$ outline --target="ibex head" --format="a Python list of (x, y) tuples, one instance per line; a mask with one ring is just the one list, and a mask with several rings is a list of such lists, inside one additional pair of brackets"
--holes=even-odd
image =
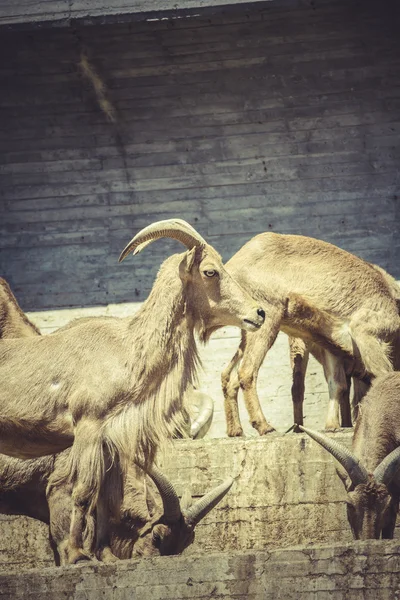
[(185, 287), (188, 309), (193, 316), (197, 330), (204, 341), (209, 337), (212, 332), (220, 327), (230, 325), (239, 327), (246, 330), (253, 331), (257, 329), (263, 324), (265, 317), (264, 311), (228, 273), (224, 267), (220, 255), (186, 222), (180, 219), (171, 219), (151, 224), (139, 232), (129, 243), (120, 255), (119, 261), (123, 260), (130, 252), (137, 254), (153, 241), (162, 237), (174, 238), (184, 244), (188, 249), (180, 260), (179, 269), (179, 275)]
[(360, 540), (386, 538), (392, 538), (398, 507), (398, 498), (393, 496), (390, 490), (390, 485), (400, 466), (400, 447), (398, 447), (385, 457), (379, 465), (374, 469), (373, 473), (369, 473), (356, 456), (346, 447), (329, 437), (319, 432), (300, 426), (298, 427), (306, 433), (337, 459), (342, 468), (336, 471), (343, 482), (347, 493), (347, 515), (354, 539)]
[(190, 506), (188, 500), (182, 501), (182, 505), (174, 488), (163, 473), (154, 466), (147, 472), (156, 485), (161, 497), (163, 505), (163, 514), (159, 516), (155, 515), (153, 519), (146, 524), (139, 533), (138, 539), (134, 546), (132, 556), (172, 555), (179, 554), (188, 546), (193, 543), (195, 535), (194, 531), (196, 526), (222, 499), (232, 486), (234, 480), (230, 478), (206, 494), (199, 500)]

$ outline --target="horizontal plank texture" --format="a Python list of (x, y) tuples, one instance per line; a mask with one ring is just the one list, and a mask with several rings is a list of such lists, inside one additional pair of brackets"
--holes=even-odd
[[(217, 16), (25, 31), (3, 31), (0, 42), (3, 59), (0, 71), (0, 275), (8, 279), (25, 310), (141, 301), (147, 296), (161, 261), (172, 251), (181, 249), (177, 243), (160, 241), (118, 267), (117, 260), (120, 251), (136, 231), (154, 220), (171, 217), (185, 218), (228, 259), (250, 237), (264, 230), (303, 234), (325, 239), (381, 265), (400, 278), (399, 208), (400, 122), (400, 40), (396, 23), (397, 2), (389, 0), (383, 8), (371, 0), (317, 0), (313, 2), (271, 2)], [(92, 76), (105, 85), (97, 96), (80, 62), (82, 53), (90, 60)], [(28, 3), (36, 8), (47, 3)]]

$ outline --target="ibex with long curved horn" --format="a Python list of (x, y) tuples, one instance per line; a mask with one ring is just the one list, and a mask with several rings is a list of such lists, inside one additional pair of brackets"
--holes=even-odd
[(88, 557), (82, 546), (85, 528), (92, 515), (96, 515), (96, 554), (101, 558), (109, 543), (109, 514), (118, 516), (122, 499), (122, 480), (127, 464), (140, 460), (146, 469), (152, 464), (158, 447), (176, 431), (186, 414), (183, 399), (187, 390), (196, 380), (198, 357), (194, 333), (198, 332), (200, 339), (206, 342), (213, 331), (224, 325), (233, 325), (253, 332), (264, 322), (265, 313), (226, 271), (218, 254), (191, 226), (180, 220), (171, 219), (150, 225), (137, 234), (121, 253), (120, 261), (132, 252), (136, 254), (154, 240), (167, 236), (182, 242), (188, 249), (185, 253), (172, 256), (163, 263), (148, 299), (132, 318), (95, 317), (82, 319), (48, 336), (19, 340), (3, 340), (0, 349), (0, 452), (19, 458), (33, 458), (55, 453), (72, 446), (65, 469), (49, 479), (50, 488), (64, 481), (71, 481), (73, 503), (70, 532), (66, 553), (69, 564)]
[(347, 492), (347, 516), (355, 539), (392, 539), (399, 505), (400, 489), (400, 371), (377, 377), (361, 403), (353, 438), (351, 451), (331, 438), (323, 434), (301, 426), (299, 428), (330, 452), (338, 460), (342, 468), (337, 471), (344, 484)]
[[(228, 492), (233, 482), (231, 478), (209, 492), (202, 498), (190, 506), (181, 503), (173, 486), (159, 469), (155, 467), (150, 468), (150, 477), (145, 475), (142, 469), (135, 465), (129, 467), (124, 485), (124, 498), (119, 520), (111, 521), (110, 541), (111, 551), (117, 557), (123, 559), (140, 556), (180, 554), (194, 539), (194, 530), (196, 526)], [(28, 460), (22, 460), (0, 455), (0, 512), (4, 514), (28, 516), (50, 525), (50, 540), (56, 564), (65, 565), (68, 561), (68, 542), (72, 501), (72, 484), (65, 483), (52, 487), (46, 495), (47, 482), (58, 469), (64, 469), (70, 450), (68, 449), (57, 455)], [(90, 553), (91, 540), (85, 540)]]

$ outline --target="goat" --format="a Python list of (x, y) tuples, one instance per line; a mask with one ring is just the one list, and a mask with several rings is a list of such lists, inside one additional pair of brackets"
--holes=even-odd
[[(13, 338), (29, 337), (41, 335), (39, 328), (34, 325), (20, 307), (9, 285), (4, 279), (0, 278), (0, 339)], [(185, 401), (188, 408), (190, 417), (194, 416), (193, 420), (190, 418), (184, 427), (182, 432), (177, 430), (176, 435), (179, 437), (183, 432), (187, 438), (199, 439), (205, 436), (211, 425), (213, 416), (214, 406), (213, 399), (208, 395), (200, 390), (189, 388), (186, 394)]]
[(68, 564), (88, 557), (83, 548), (83, 535), (90, 516), (96, 513), (96, 554), (100, 559), (109, 545), (108, 514), (118, 515), (122, 499), (122, 480), (128, 463), (138, 462), (148, 469), (153, 463), (157, 449), (179, 427), (186, 410), (182, 400), (187, 390), (195, 381), (198, 362), (195, 331), (204, 343), (214, 331), (223, 325), (232, 325), (251, 331), (257, 330), (264, 322), (264, 312), (224, 269), (220, 255), (188, 224), (176, 218), (152, 224), (138, 233), (123, 250), (120, 261), (132, 252), (136, 254), (155, 239), (170, 237), (183, 243), (189, 249), (184, 254), (172, 256), (163, 263), (149, 296), (133, 318), (98, 317), (84, 318), (47, 336), (35, 336), (29, 339), (5, 339), (0, 346), (0, 408), (0, 452), (18, 458), (36, 458), (72, 447), (65, 469), (49, 481), (50, 488), (64, 481), (71, 481), (73, 503), (70, 531), (66, 553)]
[(7, 282), (2, 278), (0, 278), (0, 339), (7, 338), (22, 338), (40, 335), (40, 331), (29, 319), (22, 310), (19, 305)]
[[(334, 385), (335, 377), (335, 371), (331, 369), (331, 361), (329, 361), (329, 356), (326, 350), (311, 342), (289, 336), (290, 361), (292, 372), (292, 395), (294, 418), (294, 422), (298, 425), (303, 425), (304, 380), (310, 352), (323, 367), (325, 376), (329, 387), (333, 385), (330, 397), (334, 395), (336, 389)], [(347, 375), (346, 380), (347, 393), (342, 393), (339, 399), (341, 402), (340, 407), (341, 423), (342, 427), (349, 427), (356, 421), (358, 410), (358, 405), (368, 389), (368, 386), (357, 378), (353, 378), (353, 396), (350, 404), (350, 392), (351, 378)], [(395, 279), (382, 268), (377, 265), (370, 263), (372, 267), (381, 273), (388, 285), (392, 295), (396, 302), (399, 315), (400, 315), (400, 287)], [(342, 388), (346, 383), (342, 380)], [(295, 431), (300, 431), (296, 426)]]
[[(347, 385), (346, 376), (359, 377), (367, 386), (376, 375), (400, 368), (400, 322), (396, 301), (386, 280), (380, 272), (367, 262), (327, 242), (303, 236), (278, 234), (269, 232), (258, 235), (245, 244), (225, 265), (230, 274), (262, 304), (266, 314), (264, 326), (250, 338), (243, 332), (238, 350), (222, 374), (222, 378), (228, 436), (243, 435), (238, 412), (237, 398), (239, 387), (242, 391), (252, 426), (262, 435), (275, 430), (265, 418), (260, 405), (256, 388), (258, 372), (265, 357), (280, 330), (293, 337), (297, 337), (325, 350), (325, 362), (333, 375), (330, 385), (330, 396), (326, 428), (333, 430), (339, 428), (339, 406), (346, 407)], [(349, 412), (344, 418), (350, 420)]]
[[(174, 488), (162, 472), (153, 466), (148, 476), (137, 466), (130, 466), (124, 486), (124, 498), (119, 520), (111, 522), (110, 544), (113, 555), (121, 559), (131, 558), (137, 556), (166, 555), (179, 554), (194, 541), (194, 529), (199, 522), (228, 492), (233, 482), (231, 478), (209, 492), (190, 507), (187, 499), (181, 504)], [(36, 459), (22, 460), (0, 455), (0, 512), (4, 514), (27, 516), (41, 521), (49, 525), (50, 541), (56, 565), (63, 565), (68, 562), (67, 549), (72, 503), (72, 486), (69, 482), (53, 487), (46, 493), (48, 482), (58, 469), (64, 470), (71, 449), (68, 449), (57, 455), (47, 456)]]
[(299, 428), (326, 449), (337, 459), (344, 470), (338, 468), (338, 474), (344, 483), (347, 494), (347, 515), (354, 539), (392, 539), (399, 505), (400, 489), (400, 372), (392, 372), (376, 378), (361, 403), (352, 441), (352, 451), (325, 435), (301, 426)]

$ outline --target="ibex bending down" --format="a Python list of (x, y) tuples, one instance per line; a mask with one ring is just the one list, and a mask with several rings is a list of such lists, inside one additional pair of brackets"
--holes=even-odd
[(399, 505), (400, 489), (400, 372), (394, 372), (376, 378), (360, 405), (352, 442), (352, 452), (331, 438), (308, 428), (299, 427), (331, 453), (339, 462), (345, 471), (338, 470), (338, 474), (344, 483), (347, 493), (347, 516), (355, 539), (392, 539)]
[(0, 344), (0, 452), (18, 458), (36, 458), (72, 447), (65, 469), (49, 482), (50, 487), (64, 481), (71, 481), (73, 505), (69, 540), (66, 550), (67, 562), (72, 563), (88, 556), (83, 547), (84, 530), (92, 515), (96, 515), (96, 555), (104, 560), (109, 553), (109, 514), (118, 517), (122, 498), (122, 483), (127, 464), (137, 461), (147, 469), (152, 464), (158, 446), (173, 435), (185, 412), (182, 400), (188, 388), (195, 382), (198, 360), (194, 331), (206, 342), (213, 331), (224, 325), (231, 325), (254, 331), (264, 322), (264, 312), (224, 269), (220, 256), (191, 226), (180, 220), (167, 220), (150, 225), (135, 236), (121, 254), (120, 261), (131, 252), (137, 253), (155, 239), (170, 237), (181, 241), (189, 250), (183, 254), (172, 256), (164, 262), (149, 297), (133, 318), (96, 317), (83, 319), (48, 336), (5, 340)]
[[(294, 424), (303, 425), (303, 407), (305, 386), (304, 382), (310, 352), (322, 366), (324, 370), (324, 374), (329, 388), (334, 387), (330, 393), (331, 398), (334, 394), (336, 389), (335, 382), (336, 375), (335, 370), (335, 363), (330, 362), (328, 351), (314, 343), (289, 336), (290, 361), (292, 372), (292, 395), (294, 418)], [(357, 416), (359, 403), (367, 391), (369, 386), (357, 378), (353, 378), (353, 394), (350, 403), (350, 395), (351, 377), (347, 374), (346, 381), (347, 393), (341, 392), (341, 427), (348, 427), (355, 423)], [(395, 279), (383, 269), (377, 265), (371, 264), (385, 279), (396, 302), (399, 316), (400, 314), (400, 287)], [(342, 388), (346, 383), (342, 381)]]
[(350, 425), (351, 417), (346, 402), (348, 385), (345, 376), (357, 376), (367, 384), (378, 375), (399, 368), (400, 355), (399, 346), (400, 321), (396, 302), (387, 281), (379, 270), (363, 260), (331, 244), (304, 236), (265, 233), (256, 236), (242, 247), (226, 264), (227, 271), (262, 304), (266, 314), (264, 326), (252, 337), (243, 332), (239, 348), (232, 360), (222, 374), (222, 385), (224, 394), (228, 436), (242, 435), (237, 403), (238, 391), (241, 387), (252, 426), (262, 435), (274, 430), (263, 415), (256, 390), (258, 372), (265, 357), (280, 330), (291, 336), (299, 338), (325, 350), (325, 362), (332, 374), (328, 415), (326, 429), (339, 428), (339, 405), (343, 408), (342, 418)]
[[(225, 495), (234, 481), (229, 479), (211, 491), (191, 506), (181, 504), (174, 488), (165, 476), (157, 468), (152, 467), (150, 475), (156, 486), (138, 466), (130, 466), (124, 486), (124, 498), (121, 510), (120, 520), (111, 520), (110, 543), (112, 552), (117, 557), (123, 559), (140, 556), (180, 554), (194, 539), (194, 528)], [(50, 541), (54, 554), (56, 564), (65, 565), (68, 561), (68, 542), (72, 504), (72, 484), (66, 483), (51, 487), (46, 495), (47, 484), (59, 468), (64, 471), (70, 450), (68, 449), (57, 455), (28, 460), (22, 460), (0, 455), (0, 512), (4, 514), (28, 516), (50, 525)], [(88, 543), (90, 553), (91, 539)]]

